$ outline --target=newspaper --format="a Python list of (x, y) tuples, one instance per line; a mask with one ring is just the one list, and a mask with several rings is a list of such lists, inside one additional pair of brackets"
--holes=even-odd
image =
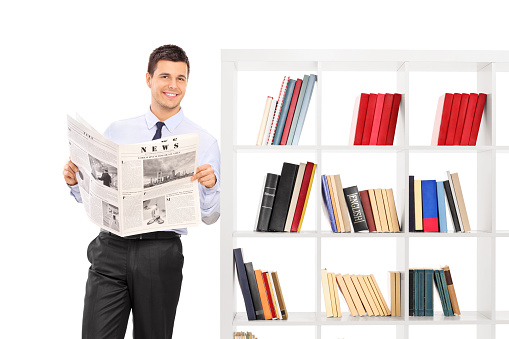
[(198, 185), (198, 180), (190, 181), (196, 170), (199, 138), (197, 133), (179, 135), (138, 144), (118, 145), (103, 136), (78, 116), (74, 119), (68, 115), (68, 135), (70, 147), (71, 160), (80, 169), (76, 175), (84, 207), (89, 218), (99, 227), (121, 236), (133, 235), (156, 231), (195, 226), (199, 224), (201, 219)]

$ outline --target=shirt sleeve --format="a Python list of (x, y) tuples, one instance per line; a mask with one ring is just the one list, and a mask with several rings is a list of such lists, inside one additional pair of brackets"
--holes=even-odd
[(214, 223), (219, 219), (220, 213), (220, 154), (217, 140), (213, 143), (204, 154), (203, 158), (199, 165), (206, 164), (210, 164), (214, 171), (216, 178), (216, 183), (212, 188), (208, 188), (200, 184), (199, 185), (200, 204), (202, 220), (204, 223), (209, 225)]
[(82, 200), (80, 192), (79, 185), (77, 184), (73, 185), (68, 185), (70, 189), (70, 195), (73, 196), (78, 203), (82, 203)]

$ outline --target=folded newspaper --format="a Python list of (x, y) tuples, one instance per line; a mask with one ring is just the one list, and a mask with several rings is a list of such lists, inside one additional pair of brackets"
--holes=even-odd
[(199, 138), (197, 133), (178, 135), (138, 144), (119, 145), (107, 139), (94, 129), (79, 116), (74, 119), (68, 115), (68, 135), (70, 147), (71, 160), (80, 170), (76, 174), (84, 207), (92, 222), (104, 229), (121, 236), (126, 236), (156, 231), (197, 226), (201, 220), (198, 186), (198, 180), (190, 181), (196, 170)]

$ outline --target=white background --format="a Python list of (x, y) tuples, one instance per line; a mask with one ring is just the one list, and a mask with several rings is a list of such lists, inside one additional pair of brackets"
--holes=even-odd
[[(78, 112), (100, 132), (113, 121), (141, 114), (148, 108), (150, 93), (144, 81), (149, 53), (156, 47), (171, 42), (185, 49), (192, 63), (187, 95), (182, 104), (188, 117), (220, 139), (220, 49), (225, 48), (418, 49), (507, 50), (509, 46), (507, 16), (501, 1), (351, 1), (347, 2), (305, 1), (280, 2), (259, 0), (248, 3), (240, 1), (173, 1), (169, 0), (134, 6), (125, 1), (92, 1), (86, 2), (27, 1), (0, 5), (0, 97), (2, 164), (1, 168), (2, 192), (0, 233), (2, 334), (6, 338), (78, 338), (81, 334), (81, 320), (88, 265), (85, 248), (99, 230), (87, 220), (83, 207), (72, 201), (62, 177), (62, 167), (68, 156), (65, 114)], [(174, 338), (219, 337), (219, 223), (189, 230), (189, 235), (183, 238), (185, 259), (183, 288), (175, 325)]]

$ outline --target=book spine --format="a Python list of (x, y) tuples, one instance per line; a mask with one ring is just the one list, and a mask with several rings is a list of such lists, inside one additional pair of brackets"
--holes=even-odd
[(362, 145), (362, 139), (367, 110), (368, 103), (369, 99), (369, 94), (361, 93), (360, 97), (357, 97), (352, 121), (351, 134), (350, 145)]
[(445, 205), (445, 199), (444, 182), (437, 182), (436, 185), (437, 189), (436, 190), (437, 194), (438, 214), (439, 224), (439, 228), (440, 232), (447, 232), (447, 219)]
[(287, 87), (280, 114), (278, 118), (275, 132), (273, 141), (272, 145), (280, 145), (281, 138), (283, 133), (283, 130), (285, 126), (286, 120), (294, 90), (296, 81), (292, 79), (289, 79)]
[(401, 94), (397, 93), (394, 94), (394, 95), (391, 114), (389, 126), (387, 134), (387, 138), (386, 145), (393, 145), (394, 141), (395, 133), (400, 105), (401, 99)]
[(322, 185), (322, 195), (324, 203), (327, 208), (329, 221), (330, 221), (332, 231), (335, 233), (337, 232), (337, 226), (335, 222), (335, 217), (334, 219), (332, 204), (326, 176), (327, 175), (322, 175), (321, 179)]
[(309, 183), (308, 189), (304, 203), (303, 209), (302, 211), (302, 215), (299, 223), (297, 232), (299, 232), (301, 231), (301, 227), (303, 222), (307, 206), (308, 203), (311, 190), (313, 181), (314, 180), (314, 176), (316, 169), (317, 164), (314, 164), (313, 167), (310, 180)]
[(462, 134), (465, 122), (468, 105), (469, 98), (469, 94), (463, 93), (461, 96), (461, 103), (460, 105), (458, 119), (455, 132), (454, 137), (453, 145), (460, 145), (461, 143)]
[(354, 186), (343, 189), (351, 219), (355, 232), (366, 231), (368, 230), (368, 227), (362, 205), (357, 186)]
[(322, 268), (321, 273), (321, 279), (323, 292), (326, 311), (327, 318), (328, 317), (333, 317), (332, 302), (330, 298), (330, 294), (328, 277), (327, 270)]
[(477, 141), (478, 134), (480, 127), (481, 122), (486, 100), (487, 99), (487, 95), (483, 93), (480, 93), (478, 97), (476, 108), (476, 109), (473, 122), (468, 145), (471, 146), (475, 146)]
[(281, 287), (278, 277), (277, 272), (273, 272), (271, 273), (275, 288), (281, 315), (283, 320), (287, 320), (288, 316), (285, 304)]
[(453, 145), (454, 143), (455, 133), (458, 119), (460, 106), (461, 102), (461, 94), (459, 93), (454, 93), (453, 98), (453, 100), (451, 108), (451, 113), (447, 132), (446, 141), (445, 145)]
[(380, 127), (376, 144), (379, 145), (386, 145), (389, 126), (391, 116), (392, 106), (394, 98), (394, 94), (387, 93), (389, 94), (385, 94), (384, 106), (383, 108), (382, 115), (380, 123)]
[(272, 122), (276, 113), (278, 105), (278, 102), (275, 100), (273, 100), (270, 108), (268, 120), (266, 125), (264, 134), (263, 139), (263, 145), (269, 145), (268, 141), (271, 129)]
[(450, 298), (452, 309), (454, 314), (456, 315), (460, 315), (461, 313), (459, 308), (458, 301), (456, 295), (454, 286), (451, 275), (450, 270), (448, 266), (446, 266), (442, 268), (444, 272), (445, 277)]
[(470, 93), (469, 98), (466, 115), (462, 131), (462, 135), (460, 141), (460, 145), (469, 145), (470, 136), (472, 129), (478, 98), (479, 95), (476, 93)]
[(446, 195), (449, 208), (453, 222), (455, 232), (461, 232), (461, 228), (460, 226), (458, 213), (454, 202), (453, 194), (451, 189), (450, 182), (447, 180), (443, 182), (444, 186), (444, 190)]
[(420, 269), (414, 270), (415, 272), (415, 293), (416, 291), (415, 300), (415, 315), (418, 316), (424, 316), (424, 270)]
[(369, 194), (367, 190), (364, 190), (359, 192), (364, 211), (366, 216), (366, 220), (368, 225), (369, 232), (376, 232), (376, 228), (375, 221), (373, 215), (369, 197)]
[(265, 285), (263, 280), (263, 276), (261, 270), (255, 270), (255, 275), (261, 301), (264, 314), (264, 319), (267, 320), (272, 319), (272, 317), (269, 304), (268, 303), (267, 291), (265, 289)]
[(415, 297), (414, 295), (415, 291), (414, 280), (414, 271), (413, 269), (409, 269), (409, 316), (414, 316), (415, 312), (415, 304), (414, 306), (415, 301)]
[(307, 113), (312, 95), (314, 87), (315, 82), (317, 81), (317, 77), (315, 74), (311, 74), (309, 78), (308, 83), (302, 105), (301, 112), (299, 113), (299, 117), (296, 128), (294, 136), (292, 141), (292, 145), (298, 145), (303, 126)]
[(287, 142), (287, 145), (292, 145), (293, 140), (296, 128), (300, 114), (302, 109), (302, 105), (307, 86), (308, 86), (309, 80), (309, 75), (305, 75), (302, 84), (300, 91), (298, 100), (291, 126)]
[(380, 128), (382, 117), (384, 107), (384, 103), (386, 95), (384, 94), (379, 93), (377, 99), (377, 101), (375, 109), (375, 114), (373, 119), (373, 123), (371, 131), (369, 145), (377, 145), (379, 130), (380, 132)]
[(438, 219), (438, 209), (436, 184), (436, 180), (421, 180), (422, 190), (422, 195), (423, 217), (423, 232), (439, 232)]
[(427, 316), (433, 316), (433, 311), (434, 307), (433, 300), (433, 270), (429, 269), (425, 269), (424, 272), (424, 315)]
[(440, 299), (444, 315), (445, 316), (447, 316), (447, 310), (442, 287), (441, 282), (440, 274), (439, 270), (434, 270), (433, 274), (435, 286), (439, 294)]
[(243, 296), (247, 314), (248, 320), (256, 320), (256, 314), (252, 298), (250, 291), (249, 286), (247, 275), (245, 267), (241, 248), (236, 248), (238, 249), (234, 249), (234, 254), (237, 270), (237, 274), (239, 282)]
[(273, 117), (270, 128), (269, 136), (267, 140), (267, 145), (272, 145), (274, 137), (282, 106), (283, 102), (283, 98), (285, 97), (288, 83), (289, 79), (289, 77), (285, 76), (283, 80), (278, 98), (276, 110)]
[(263, 138), (266, 127), (271, 105), (272, 103), (273, 98), (269, 96), (267, 98), (263, 116), (262, 119), (257, 140), (256, 145), (262, 145)]
[(256, 319), (260, 320), (264, 320), (265, 318), (260, 296), (253, 267), (252, 262), (247, 262), (249, 263), (245, 263), (245, 267), (248, 280), (249, 287), (251, 294), (253, 302), (254, 310), (255, 308)]
[(274, 304), (271, 293), (271, 290), (269, 285), (268, 274), (267, 272), (262, 272), (262, 276), (265, 288), (267, 295), (268, 300), (272, 319), (277, 319), (276, 310), (275, 312)]
[(415, 211), (414, 180), (414, 176), (409, 176), (409, 232), (415, 232)]
[(293, 121), (296, 107), (298, 99), (302, 84), (302, 79), (297, 79), (294, 89), (291, 102), (290, 105), (282, 135), (280, 143), (280, 145), (286, 145), (290, 131), (291, 126)]
[[(455, 207), (457, 212), (459, 223), (461, 230), (461, 232), (465, 232), (465, 222), (464, 217), (467, 215), (462, 213), (462, 211), (459, 198), (461, 197), (462, 199), (462, 193), (458, 194), (457, 190), (459, 186), (459, 182), (458, 180), (458, 185), (455, 181), (453, 175), (449, 172), (451, 171), (446, 171), (449, 180), (450, 186)], [(468, 220), (465, 221), (468, 223)]]
[(364, 125), (362, 140), (362, 145), (369, 145), (370, 143), (371, 131), (372, 130), (375, 113), (375, 111), (377, 103), (378, 95), (373, 93), (370, 93), (366, 113), (366, 117)]
[[(293, 232), (298, 232), (299, 226), (303, 212), (307, 194), (309, 186), (312, 184), (311, 179), (311, 175), (313, 171), (313, 168), (315, 164), (311, 162), (307, 162), (302, 183), (300, 189), (299, 195), (293, 220), (291, 230)], [(329, 197), (330, 199), (330, 194)]]
[(269, 225), (269, 231), (280, 232), (284, 231), (285, 224), (287, 215), (291, 200), (293, 189), (299, 166), (297, 165), (284, 162), (277, 188), (270, 220)]
[(438, 145), (445, 145), (446, 143), (447, 135), (453, 100), (453, 94), (449, 93), (446, 93), (444, 99), (444, 104), (442, 108), (441, 117), (441, 121), (439, 130), (438, 141)]
[(451, 301), (449, 293), (446, 279), (445, 274), (443, 269), (439, 269), (440, 275), (440, 280), (442, 285), (442, 289), (444, 293), (444, 299), (446, 303), (447, 315), (450, 316), (454, 316), (454, 313), (453, 313)]
[(422, 189), (421, 180), (414, 180), (414, 186), (415, 208), (415, 231), (418, 232), (422, 232), (423, 230), (423, 222), (422, 215), (423, 217), (422, 204)]
[(272, 212), (277, 186), (279, 179), (279, 175), (268, 173), (267, 174), (260, 208), (258, 221), (256, 231), (268, 231), (269, 223)]

